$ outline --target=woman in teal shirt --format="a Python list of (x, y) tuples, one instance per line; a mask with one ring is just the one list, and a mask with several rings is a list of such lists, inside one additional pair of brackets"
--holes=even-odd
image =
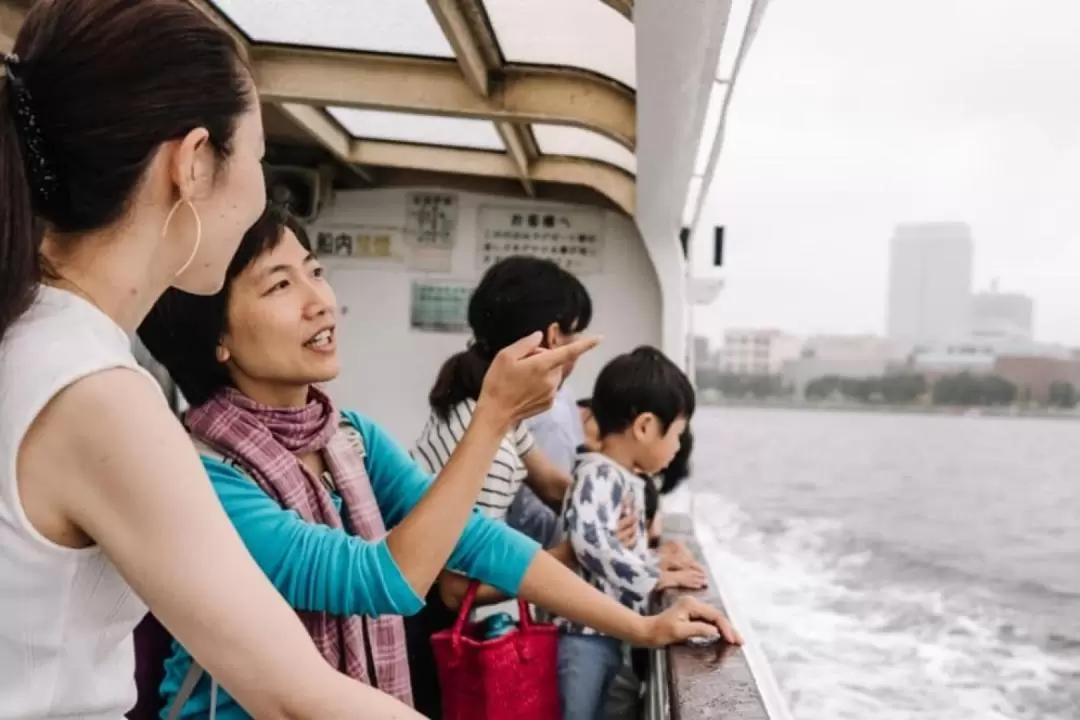
[[(448, 568), (634, 644), (657, 646), (720, 630), (734, 638), (723, 616), (714, 609), (688, 599), (662, 615), (643, 619), (597, 592), (527, 537), (470, 511), (506, 429), (551, 405), (564, 366), (596, 344), (585, 339), (558, 351), (537, 351), (539, 337), (527, 338), (499, 355), (486, 379), (477, 412), (452, 460), (433, 482), (376, 424), (352, 412), (339, 413), (317, 384), (336, 378), (339, 369), (335, 346), (335, 299), (301, 226), (271, 206), (243, 240), (219, 293), (204, 298), (170, 290), (138, 330), (149, 351), (167, 368), (192, 408), (184, 419), (201, 448), (206, 469), (228, 515), (256, 561), (305, 622), (327, 660), (344, 671), (408, 702), (412, 699), (399, 616), (416, 613), (441, 570)], [(214, 697), (219, 719), (248, 717), (238, 704), (203, 677), (179, 717), (205, 716)], [(192, 663), (189, 654), (177, 644), (160, 690), (169, 707)]]

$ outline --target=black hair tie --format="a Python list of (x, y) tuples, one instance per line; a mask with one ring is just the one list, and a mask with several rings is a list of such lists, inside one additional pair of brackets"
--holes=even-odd
[(25, 167), (36, 203), (42, 209), (48, 209), (55, 201), (59, 193), (59, 178), (48, 158), (39, 121), (34, 113), (32, 99), (23, 77), (23, 63), (17, 54), (10, 53), (5, 55), (3, 60), (14, 116), (15, 126), (23, 147)]

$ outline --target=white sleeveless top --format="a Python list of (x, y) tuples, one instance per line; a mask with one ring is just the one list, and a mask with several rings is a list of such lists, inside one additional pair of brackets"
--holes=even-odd
[(147, 609), (99, 548), (73, 549), (53, 545), (31, 526), (21, 506), (16, 479), (16, 454), (32, 421), (57, 393), (79, 379), (106, 369), (125, 367), (142, 371), (132, 354), (130, 340), (126, 333), (99, 309), (71, 293), (43, 286), (32, 309), (10, 329), (0, 344), (0, 719), (59, 718), (118, 720), (135, 704), (133, 630)]

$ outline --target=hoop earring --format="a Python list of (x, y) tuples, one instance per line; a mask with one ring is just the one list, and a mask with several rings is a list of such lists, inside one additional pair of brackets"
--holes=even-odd
[(172, 219), (176, 212), (182, 204), (186, 205), (190, 210), (194, 218), (196, 226), (196, 237), (194, 246), (188, 259), (176, 273), (174, 277), (179, 277), (191, 266), (197, 254), (201, 244), (202, 230), (200, 217), (192, 203), (184, 198), (176, 201), (166, 218), (161, 234), (162, 239), (164, 239), (168, 231)]

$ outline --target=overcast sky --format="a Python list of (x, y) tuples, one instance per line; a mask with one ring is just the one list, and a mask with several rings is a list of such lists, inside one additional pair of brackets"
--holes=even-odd
[[(976, 245), (976, 288), (999, 276), (1003, 289), (1024, 291), (1036, 297), (1037, 338), (1080, 345), (1080, 0), (773, 0), (743, 69), (729, 115), (724, 153), (703, 214), (703, 226), (727, 225), (726, 288), (714, 305), (695, 311), (696, 332), (718, 338), (727, 326), (775, 326), (798, 332), (882, 332), (884, 327), (888, 240), (895, 222), (958, 219), (972, 224)], [(696, 262), (700, 274), (708, 274), (705, 243), (698, 243)]]

